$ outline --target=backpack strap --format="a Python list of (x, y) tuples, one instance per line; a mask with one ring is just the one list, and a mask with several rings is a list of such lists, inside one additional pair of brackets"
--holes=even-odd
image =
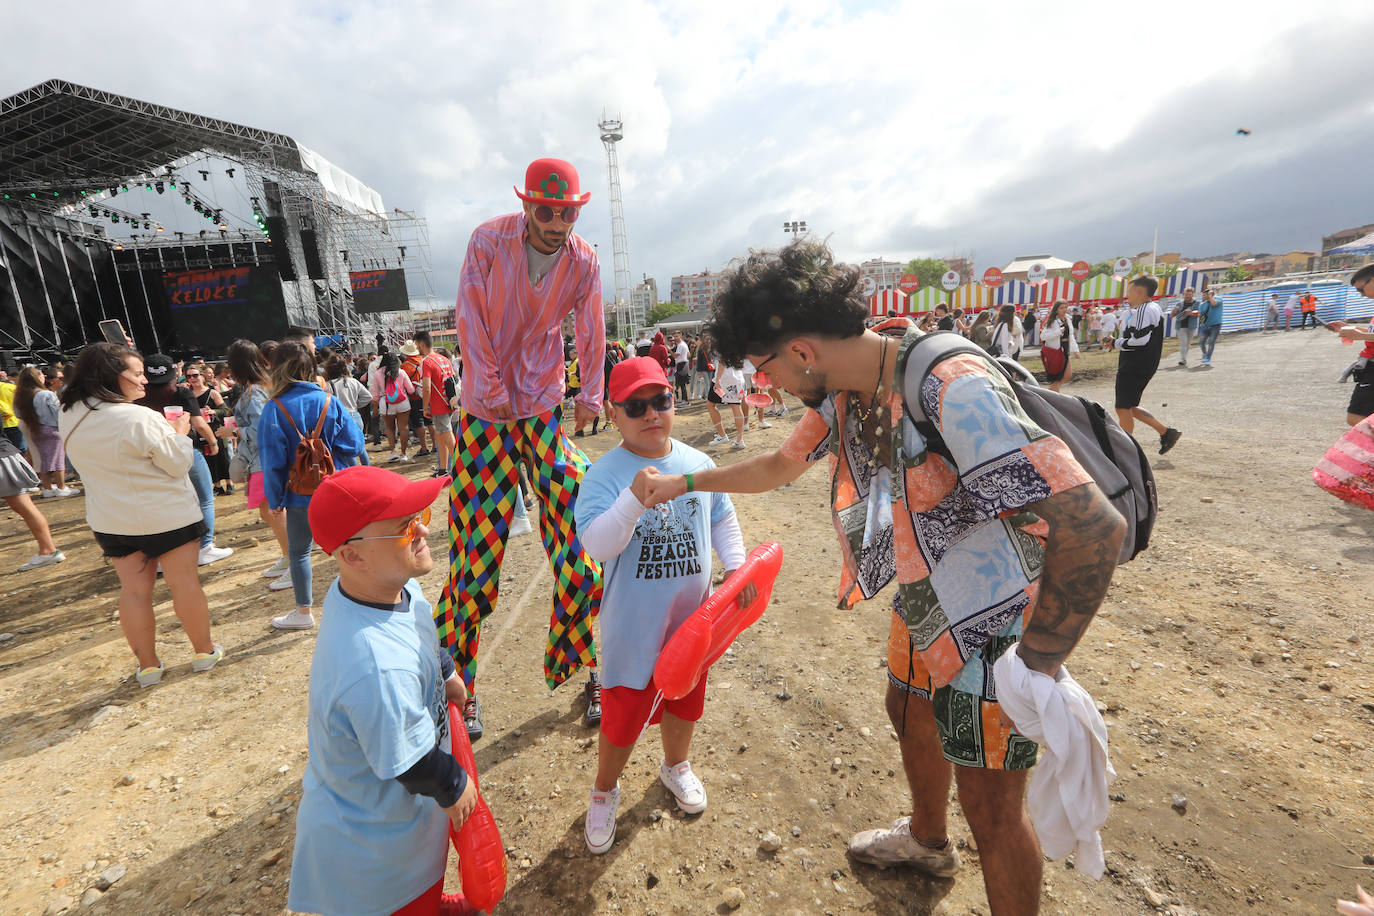
[(311, 438), (318, 439), (320, 438), (332, 397), (329, 393), (326, 392), (325, 402), (313, 431)]
[(946, 358), (962, 353), (987, 355), (985, 351), (975, 346), (953, 331), (936, 331), (922, 335), (909, 345), (899, 357), (898, 366), (902, 387), (903, 404), (908, 416), (926, 441), (927, 449), (940, 455), (957, 467), (952, 454), (933, 421), (927, 418), (921, 405), (920, 394), (926, 379), (935, 366)]
[(279, 399), (274, 397), (271, 400), (279, 409), (299, 438), (303, 439), (305, 438), (289, 413)]

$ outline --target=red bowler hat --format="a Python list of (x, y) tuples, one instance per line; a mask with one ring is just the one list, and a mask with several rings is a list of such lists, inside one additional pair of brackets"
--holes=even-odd
[(580, 193), (578, 173), (571, 163), (558, 158), (540, 158), (531, 163), (527, 169), (524, 193), (518, 188), (514, 189), (518, 197), (531, 203), (570, 206), (581, 206), (590, 199), (590, 192)]
[(412, 481), (395, 472), (376, 466), (354, 466), (340, 470), (325, 478), (312, 496), (308, 512), (309, 524), (315, 541), (327, 555), (331, 553), (373, 521), (417, 515), (432, 504), (442, 489), (450, 484), (449, 476)]
[(672, 389), (663, 366), (655, 359), (647, 356), (629, 358), (615, 365), (611, 372), (607, 387), (611, 402), (622, 402), (639, 389), (650, 386)]

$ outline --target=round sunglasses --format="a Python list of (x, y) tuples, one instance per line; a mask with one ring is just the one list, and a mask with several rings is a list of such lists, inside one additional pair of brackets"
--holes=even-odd
[(534, 210), (535, 218), (541, 223), (548, 223), (552, 221), (556, 212), (565, 224), (574, 224), (579, 216), (579, 207), (565, 207), (557, 211), (547, 205), (539, 205)]
[(669, 392), (664, 392), (654, 397), (647, 399), (632, 399), (615, 403), (617, 407), (623, 410), (627, 417), (634, 419), (639, 419), (645, 416), (647, 411), (651, 406), (657, 413), (663, 413), (673, 408), (673, 394)]
[(374, 540), (402, 540), (408, 544), (413, 543), (420, 538), (420, 528), (428, 524), (431, 517), (431, 507), (426, 507), (419, 515), (411, 518), (404, 532), (399, 535), (356, 537), (346, 539), (345, 544), (359, 541)]

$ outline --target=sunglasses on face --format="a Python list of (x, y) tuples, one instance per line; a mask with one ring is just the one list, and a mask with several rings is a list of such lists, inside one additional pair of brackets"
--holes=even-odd
[(420, 528), (428, 524), (431, 517), (431, 507), (426, 507), (419, 515), (410, 519), (404, 532), (398, 535), (358, 537), (350, 538), (344, 542), (346, 544), (358, 541), (375, 540), (400, 540), (410, 544), (420, 539)]
[(548, 205), (540, 205), (535, 208), (534, 213), (536, 220), (542, 223), (548, 223), (552, 221), (556, 213), (565, 224), (575, 224), (579, 214), (579, 207), (566, 207), (556, 211)]
[(647, 411), (651, 406), (657, 413), (665, 413), (673, 407), (673, 396), (671, 392), (664, 392), (654, 397), (647, 399), (633, 399), (621, 402), (617, 402), (617, 406), (631, 419), (639, 419), (644, 417)]
[(186, 378), (190, 379), (193, 378), (200, 378), (202, 377), (200, 373), (186, 373)]

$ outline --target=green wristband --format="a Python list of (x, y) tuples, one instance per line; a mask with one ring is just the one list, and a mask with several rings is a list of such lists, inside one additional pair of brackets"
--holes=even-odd
[(694, 492), (695, 488), (694, 481), (694, 477), (693, 473), (685, 473), (686, 485), (686, 493)]

